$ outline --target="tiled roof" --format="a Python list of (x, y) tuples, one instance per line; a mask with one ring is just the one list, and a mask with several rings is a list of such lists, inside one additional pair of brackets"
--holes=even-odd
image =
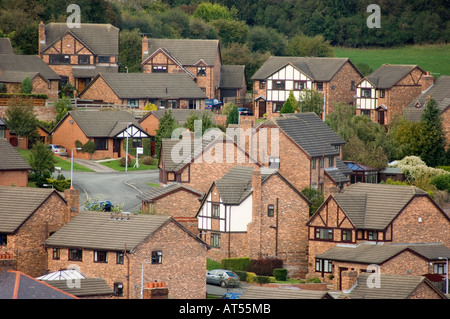
[(116, 66), (73, 66), (72, 69), (73, 76), (76, 78), (93, 78), (99, 74), (100, 73), (117, 73), (118, 71), (118, 67)]
[(176, 183), (172, 183), (166, 186), (154, 187), (152, 189), (145, 192), (139, 195), (137, 195), (137, 198), (143, 201), (148, 202), (152, 202), (156, 200), (174, 192), (181, 191), (186, 191), (198, 196), (199, 198), (203, 196), (203, 193), (199, 192), (198, 191), (184, 185)]
[(245, 76), (245, 65), (222, 65), (221, 69), (219, 85), (219, 88), (226, 89), (239, 89), (246, 85), (245, 80), (244, 82)]
[(67, 293), (73, 295), (77, 297), (91, 297), (98, 296), (113, 295), (114, 292), (110, 286), (106, 282), (103, 278), (81, 278), (83, 279), (70, 280), (45, 280), (41, 281), (49, 285)]
[(326, 291), (306, 290), (299, 289), (294, 287), (272, 287), (254, 286), (252, 285), (243, 292), (239, 299), (334, 299)]
[(184, 66), (193, 66), (202, 60), (209, 66), (215, 66), (217, 54), (219, 54), (219, 40), (191, 39), (155, 39), (151, 38), (143, 41), (148, 41), (149, 45), (148, 54), (144, 54), (143, 59), (145, 60), (159, 49), (163, 49), (166, 51)]
[(408, 74), (416, 68), (420, 68), (416, 65), (401, 65), (383, 64), (383, 65), (366, 77), (376, 88), (383, 89), (387, 89), (391, 87)]
[(0, 171), (5, 170), (30, 170), (31, 167), (20, 154), (6, 139), (0, 138)]
[(160, 110), (152, 111), (148, 112), (145, 116), (140, 119), (139, 122), (143, 122), (145, 118), (146, 118), (152, 114), (157, 118), (160, 119), (163, 117), (166, 112), (171, 111), (172, 115), (175, 120), (179, 125), (183, 125), (189, 117), (193, 112), (197, 114), (200, 120), (204, 112), (205, 113), (211, 117), (211, 121), (215, 124), (215, 120), (211, 110), (207, 109), (200, 110), (194, 109), (172, 109), (168, 110), (162, 109)]
[(343, 210), (355, 227), (361, 229), (371, 229), (378, 230), (385, 229), (415, 195), (426, 195), (427, 193), (413, 186), (361, 183), (356, 183), (344, 189), (342, 193), (334, 194), (332, 196)]
[(46, 43), (41, 46), (41, 53), (50, 45), (57, 40), (63, 35), (69, 32), (73, 34), (97, 55), (115, 56), (119, 56), (119, 29), (110, 24), (96, 24), (82, 23), (80, 28), (69, 28), (68, 23), (50, 23), (45, 26)]
[(295, 67), (315, 81), (330, 81), (333, 77), (346, 62), (351, 61), (347, 58), (337, 58), (315, 57), (285, 57), (271, 56), (255, 73), (252, 77), (252, 80), (261, 80), (265, 79), (285, 66), (289, 64), (293, 65)]
[[(442, 75), (444, 76), (439, 77), (436, 81), (430, 88), (423, 92), (408, 105), (404, 110), (404, 115), (406, 120), (415, 122), (420, 121), (423, 112), (426, 106), (429, 97), (433, 98), (437, 102), (439, 110), (442, 112), (447, 109), (450, 105), (450, 76), (446, 76)], [(420, 107), (416, 107), (416, 103), (420, 103)]]
[(0, 186), (0, 232), (9, 234), (14, 232), (36, 209), (40, 207), (47, 198), (54, 193), (58, 194), (54, 189), (40, 188), (18, 187)]
[(38, 73), (42, 75), (45, 79), (50, 80), (59, 80), (60, 78), (50, 67), (37, 56), (31, 55), (20, 55), (4, 54), (0, 56), (0, 68), (3, 72), (0, 76), (1, 82), (6, 82), (10, 81), (17, 82), (21, 79), (18, 79), (18, 75), (23, 76), (22, 81), (26, 76), (30, 76), (34, 77)]
[(14, 54), (14, 51), (9, 38), (0, 38), (0, 55), (3, 54)]
[(252, 174), (255, 168), (251, 167), (239, 166), (234, 166), (231, 170), (220, 179), (214, 182), (217, 188), (223, 204), (230, 205), (238, 205), (249, 196), (252, 192)]
[(45, 283), (37, 280), (21, 272), (17, 271), (8, 270), (0, 273), (0, 299), (77, 299), (77, 297)]

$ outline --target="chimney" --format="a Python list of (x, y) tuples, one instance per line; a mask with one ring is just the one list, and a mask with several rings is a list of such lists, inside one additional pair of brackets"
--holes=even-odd
[(76, 216), (77, 216), (79, 212), (80, 206), (79, 201), (80, 203), (79, 190), (73, 189), (67, 189), (65, 190), (64, 191), (64, 196), (67, 201), (68, 213), (67, 217), (66, 222), (68, 222)]
[(145, 283), (145, 285), (143, 295), (143, 299), (168, 299), (168, 289), (165, 284), (165, 282), (147, 282), (149, 283)]
[(422, 92), (426, 90), (431, 86), (434, 84), (435, 79), (432, 75), (431, 76), (429, 70), (428, 72), (427, 70), (426, 75), (422, 75), (421, 80), (420, 78), (420, 83)]
[(149, 41), (146, 36), (144, 36), (142, 42), (142, 60), (143, 62), (148, 55), (149, 53)]
[(343, 292), (351, 290), (352, 287), (356, 284), (358, 275), (357, 271), (353, 270), (346, 270), (348, 271), (343, 271), (341, 274), (341, 289)]
[(38, 53), (42, 58), (41, 53), (41, 47), (46, 44), (45, 26), (45, 25), (42, 20), (39, 25), (38, 38), (39, 43), (38, 44)]

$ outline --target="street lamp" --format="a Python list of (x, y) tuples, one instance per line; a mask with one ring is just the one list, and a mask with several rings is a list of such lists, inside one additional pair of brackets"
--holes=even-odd
[(127, 134), (126, 137), (126, 159), (125, 168), (125, 172), (127, 172), (128, 168), (128, 146), (129, 148), (128, 138), (130, 134), (129, 135), (128, 130), (130, 126), (131, 124), (132, 126), (132, 123), (128, 123), (126, 133)]
[(143, 299), (144, 282), (144, 264), (150, 264), (152, 263), (148, 261), (144, 261), (142, 264), (141, 271), (141, 299)]
[[(73, 152), (74, 148), (72, 148), (71, 153), (71, 184), (70, 189), (73, 189)], [(79, 148), (75, 148), (76, 150), (80, 150), (83, 148), (77, 147)]]
[(445, 258), (446, 262), (446, 295), (448, 295), (448, 269), (449, 271), (448, 266), (448, 257), (438, 257), (439, 260), (444, 260)]

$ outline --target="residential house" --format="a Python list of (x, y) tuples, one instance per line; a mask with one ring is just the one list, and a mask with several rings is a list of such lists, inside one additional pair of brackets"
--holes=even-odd
[[(10, 260), (13, 265), (7, 268), (23, 272), (34, 277), (39, 276), (44, 274), (47, 268), (47, 259), (45, 245), (45, 240), (53, 233), (58, 230), (71, 219), (78, 214), (79, 206), (79, 201), (78, 190), (66, 190), (63, 195), (53, 189), (49, 189), (21, 187), (0, 186), (0, 239), (0, 253), (8, 255)], [(1, 269), (4, 265), (0, 264)]]
[(348, 277), (348, 289), (341, 298), (354, 299), (381, 299), (385, 300), (400, 299), (448, 299), (445, 295), (436, 288), (426, 277), (419, 276), (388, 274), (378, 274), (376, 286), (366, 284), (371, 281), (373, 274), (369, 273), (363, 273), (356, 277), (355, 271), (347, 271), (343, 273)]
[(218, 90), (222, 63), (219, 40), (190, 39), (149, 39), (145, 36), (142, 41), (142, 61), (141, 65), (143, 73), (183, 73), (188, 74), (193, 81), (197, 84), (209, 99), (215, 98), (219, 95)]
[(433, 84), (435, 78), (416, 65), (400, 65), (384, 64), (356, 84), (356, 102), (357, 114), (362, 114), (368, 116), (373, 122), (377, 122), (383, 125), (388, 125), (394, 119), (402, 115), (404, 109), (408, 106), (411, 101)]
[(208, 246), (196, 236), (189, 232), (171, 217), (154, 215), (123, 213), (116, 213), (84, 211), (47, 239), (46, 244), (48, 255), (48, 263), (50, 271), (66, 268), (70, 265), (76, 265), (84, 275), (90, 278), (103, 278), (113, 290), (116, 296), (131, 299), (143, 298), (144, 284), (154, 282), (163, 283), (168, 290), (168, 294), (170, 299), (189, 298), (201, 299), (206, 297), (206, 283), (205, 279), (206, 259)]
[(426, 192), (412, 186), (393, 185), (385, 184), (355, 183), (344, 189), (341, 193), (331, 194), (317, 210), (307, 223), (309, 243), (309, 273), (315, 274), (323, 269), (329, 271), (331, 266), (329, 262), (316, 264), (316, 258), (339, 244), (357, 245), (364, 242), (393, 244), (404, 243), (441, 243), (447, 247), (450, 247), (450, 218), (433, 200)]
[(31, 80), (33, 88), (32, 93), (47, 95), (49, 99), (54, 99), (58, 98), (58, 85), (61, 77), (55, 72), (45, 63), (36, 56), (31, 55), (0, 54), (0, 83), (4, 83), (6, 88), (7, 93), (21, 93), (21, 84), (27, 77)]
[(71, 28), (69, 24), (65, 23), (53, 23), (44, 24), (42, 21), (39, 25), (39, 48), (38, 46), (39, 57), (55, 71), (61, 78), (61, 84), (64, 85), (69, 81), (75, 89), (80, 93), (98, 73), (118, 72), (119, 40), (119, 29), (110, 24), (99, 24), (81, 23), (79, 27)]
[[(349, 175), (353, 172), (342, 162), (342, 146), (346, 143), (338, 135), (315, 114), (310, 112), (306, 113), (285, 114), (277, 118), (273, 118), (259, 125), (254, 129), (262, 136), (267, 136), (267, 144), (260, 144), (258, 151), (258, 163), (270, 163), (264, 165), (274, 167), (299, 190), (309, 187), (318, 189), (324, 192), (325, 196), (336, 189), (342, 189), (350, 183)], [(267, 128), (267, 133), (262, 132)]]
[(230, 102), (241, 105), (242, 101), (246, 99), (247, 87), (247, 80), (245, 72), (245, 65), (221, 65), (220, 80), (218, 85), (219, 91), (219, 97), (220, 101), (224, 104)]
[(0, 138), (0, 185), (5, 186), (11, 186), (24, 187), (28, 186), (28, 178), (31, 167), (19, 153), (6, 139)]
[(359, 274), (367, 272), (372, 272), (386, 274), (406, 275), (423, 276), (428, 274), (439, 275), (441, 281), (445, 279), (446, 269), (446, 260), (441, 258), (450, 258), (450, 249), (441, 243), (422, 243), (390, 244), (388, 243), (378, 244), (366, 242), (354, 245), (339, 244), (331, 248), (325, 252), (316, 256), (315, 260), (316, 270), (315, 274), (324, 279), (333, 283), (333, 289), (342, 290), (342, 272), (350, 270), (355, 271)]
[(206, 95), (200, 89), (186, 74), (159, 74), (155, 73), (151, 74), (143, 73), (102, 73), (97, 75), (79, 95), (79, 99), (93, 100), (101, 103), (105, 103), (127, 107), (133, 109), (142, 109), (149, 103), (155, 104), (158, 108), (165, 109), (176, 109), (180, 108), (191, 109), (201, 109), (205, 104)]
[[(266, 168), (262, 169), (236, 165), (221, 178), (213, 182), (203, 198), (200, 208), (197, 213), (199, 236), (212, 247), (208, 254), (210, 258), (220, 261), (224, 258), (231, 258), (247, 256), (251, 258), (266, 257), (272, 257), (284, 259), (284, 267), (291, 269), (291, 275), (299, 276), (307, 272), (306, 259), (308, 239), (305, 224), (309, 218), (309, 207), (310, 203), (279, 171)], [(291, 259), (297, 260), (295, 264)]]
[(351, 161), (343, 161), (352, 172), (350, 176), (350, 183), (353, 183), (352, 184), (361, 182), (364, 183), (378, 183), (378, 179), (379, 171), (377, 168), (371, 167), (367, 165), (362, 164)]
[[(126, 139), (132, 139), (132, 147), (142, 147), (142, 138), (149, 138), (133, 115), (127, 111), (107, 110), (93, 111), (85, 110), (69, 111), (60, 121), (51, 132), (52, 143), (64, 146), (70, 155), (73, 150), (73, 156), (77, 158), (93, 159), (114, 158), (118, 158), (126, 156), (126, 152), (124, 147)], [(89, 141), (95, 142), (95, 151), (93, 154), (85, 153), (77, 149), (79, 145), (83, 145)]]
[(8, 270), (0, 273), (0, 299), (24, 299), (28, 300), (35, 299), (43, 299), (47, 300), (54, 299), (78, 299), (77, 297), (64, 291), (36, 279), (20, 271)]
[(193, 233), (198, 233), (196, 214), (200, 206), (200, 202), (204, 195), (204, 194), (196, 190), (182, 184), (176, 183), (171, 183), (170, 185), (155, 187), (138, 195), (137, 198), (141, 200), (141, 212), (145, 213), (170, 216), (173, 218)]
[(297, 101), (301, 101), (303, 97), (302, 91), (306, 89), (315, 90), (323, 94), (324, 99), (323, 103), (322, 118), (334, 110), (333, 104), (341, 102), (348, 104), (355, 104), (354, 96), (356, 93), (356, 84), (364, 77), (351, 61), (347, 58), (290, 57), (281, 57), (271, 56), (255, 73), (252, 77), (253, 83), (253, 90), (254, 112), (255, 116), (261, 118), (265, 116), (268, 118), (277, 117), (284, 103), (292, 91)]
[[(30, 149), (35, 141), (34, 139), (30, 139), (27, 137), (18, 137), (15, 133), (8, 129), (6, 125), (5, 120), (0, 117), (0, 139), (6, 139), (11, 145), (20, 149)], [(43, 143), (49, 143), (49, 136), (50, 132), (45, 128), (42, 125), (38, 124), (36, 130), (36, 132), (39, 137), (36, 138)]]
[(189, 187), (201, 193), (205, 193), (209, 188), (212, 182), (220, 178), (233, 167), (238, 164), (244, 166), (259, 167), (262, 165), (257, 162), (255, 158), (250, 155), (242, 145), (235, 140), (218, 129), (213, 129), (205, 132), (204, 136), (196, 137), (193, 132), (187, 132), (187, 134), (181, 134), (181, 139), (173, 138), (163, 138), (162, 140), (158, 166), (159, 170), (159, 180), (161, 185), (167, 185), (171, 183), (176, 182)]
[(441, 75), (435, 83), (410, 102), (408, 106), (404, 109), (403, 114), (406, 120), (416, 122), (420, 121), (423, 112), (429, 99), (432, 98), (437, 102), (440, 112), (446, 136), (447, 145), (450, 146), (450, 80), (450, 76)]

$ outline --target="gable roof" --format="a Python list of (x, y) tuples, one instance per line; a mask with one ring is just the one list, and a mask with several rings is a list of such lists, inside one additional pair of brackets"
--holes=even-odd
[[(65, 201), (57, 191), (53, 189), (39, 188), (20, 187), (0, 186), (0, 233), (12, 233), (22, 225), (52, 194), (56, 194), (61, 200)], [(19, 198), (21, 202), (17, 202)]]
[(41, 280), (45, 283), (60, 290), (77, 297), (109, 296), (114, 294), (114, 291), (112, 289), (103, 278), (81, 278), (76, 280), (76, 285), (74, 280), (70, 280), (71, 285), (68, 285), (68, 280)]
[(343, 192), (331, 195), (342, 209), (356, 228), (364, 229), (384, 230), (408, 203), (412, 198), (418, 195), (427, 196), (426, 192), (414, 186), (393, 185), (383, 184), (357, 183), (344, 188)]
[(114, 137), (118, 134), (126, 129), (128, 124), (130, 123), (139, 130), (144, 131), (144, 130), (132, 114), (126, 111), (120, 111), (112, 110), (110, 111), (69, 111), (66, 115), (55, 127), (52, 131), (52, 135), (57, 130), (62, 122), (70, 115), (87, 137), (97, 137), (99, 138)]
[(177, 183), (172, 183), (166, 186), (154, 187), (151, 189), (136, 196), (139, 200), (146, 202), (152, 202), (175, 192), (181, 191), (185, 191), (190, 193), (199, 198), (203, 196), (203, 193), (191, 188), (181, 184)]
[[(403, 113), (406, 120), (411, 121), (417, 122), (421, 120), (421, 117), (424, 110), (429, 97), (433, 98), (437, 103), (438, 107), (441, 112), (445, 111), (450, 105), (450, 76), (440, 76), (432, 86), (423, 92), (416, 98), (404, 109)], [(416, 103), (420, 103), (420, 107), (416, 107)]]
[(141, 243), (161, 228), (168, 223), (173, 222), (202, 244), (205, 243), (193, 235), (170, 216), (121, 213), (116, 213), (84, 211), (79, 214), (46, 240), (46, 244), (50, 246), (69, 247), (88, 249), (95, 249), (113, 251), (124, 251), (126, 245), (127, 251), (133, 252)]
[(203, 61), (209, 66), (215, 66), (217, 54), (220, 58), (220, 53), (219, 40), (195, 39), (150, 39), (144, 38), (143, 41), (148, 41), (148, 53), (144, 52), (143, 56), (144, 64), (146, 59), (159, 49), (163, 49), (167, 52), (184, 66), (195, 66), (199, 61)]
[(163, 117), (166, 112), (169, 111), (171, 112), (173, 117), (175, 120), (179, 125), (183, 125), (192, 113), (196, 113), (200, 120), (204, 112), (208, 115), (210, 115), (212, 123), (215, 123), (215, 119), (211, 110), (207, 109), (172, 109), (168, 110), (164, 109), (160, 109), (155, 111), (151, 111), (146, 114), (140, 119), (139, 118), (139, 123), (142, 123), (145, 119), (151, 115), (153, 115), (159, 120)]
[(48, 65), (37, 56), (33, 55), (22, 55), (4, 54), (0, 56), (0, 70), (2, 71), (0, 75), (0, 82), (22, 82), (27, 76), (31, 79), (39, 73), (44, 79), (49, 80), (60, 80), (60, 76), (53, 71)]
[(222, 65), (221, 67), (220, 78), (218, 87), (222, 89), (240, 89), (246, 85), (245, 80), (245, 65)]
[(81, 97), (94, 84), (98, 77), (101, 77), (117, 95), (120, 99), (178, 99), (182, 98), (187, 99), (206, 99), (207, 97), (197, 84), (186, 73), (115, 73), (110, 72), (98, 74), (80, 94)]
[(6, 139), (0, 138), (0, 171), (7, 170), (30, 170), (31, 167), (15, 148), (9, 143)]
[(68, 23), (50, 23), (45, 26), (45, 32), (46, 42), (41, 45), (41, 53), (45, 51), (50, 46), (57, 41), (63, 36), (68, 33), (72, 34), (86, 45), (97, 55), (118, 56), (119, 52), (119, 29), (111, 24), (101, 24), (81, 23), (79, 28), (69, 28)]
[(238, 299), (334, 299), (329, 293), (325, 291), (305, 290), (299, 289), (295, 287), (273, 287), (253, 286), (249, 286)]
[(370, 81), (376, 88), (382, 89), (386, 89), (390, 88), (394, 85), (404, 77), (415, 69), (417, 68), (425, 73), (426, 72), (416, 65), (403, 65), (383, 64), (383, 65), (366, 77), (366, 79)]
[(425, 277), (421, 276), (386, 274), (377, 274), (379, 277), (380, 283), (379, 287), (375, 288), (366, 284), (373, 274), (369, 273), (361, 273), (358, 277), (356, 285), (346, 294), (351, 299), (406, 299), (422, 284), (424, 284), (435, 292), (443, 299), (448, 299)]
[(0, 38), (0, 55), (3, 54), (14, 54), (14, 51), (9, 38)]
[[(342, 67), (345, 63), (349, 62), (353, 65), (348, 58), (338, 58), (316, 57), (304, 57), (270, 56), (264, 63), (254, 74), (251, 79), (254, 80), (263, 80), (279, 70), (289, 64), (293, 66), (308, 76), (314, 81), (330, 81), (334, 76)], [(359, 72), (356, 67), (354, 68)]]
[(33, 278), (19, 271), (8, 270), (0, 273), (0, 299), (77, 299), (77, 297)]

